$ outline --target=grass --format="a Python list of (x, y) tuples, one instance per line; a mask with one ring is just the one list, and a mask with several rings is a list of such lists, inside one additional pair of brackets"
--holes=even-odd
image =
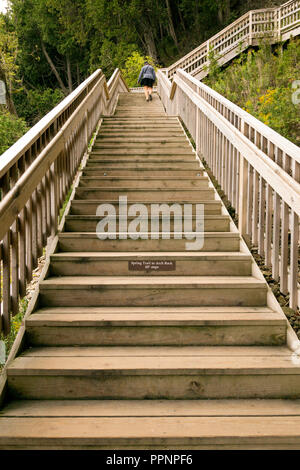
[[(25, 296), (24, 298), (20, 300), (19, 305), (19, 312), (15, 316), (11, 316), (11, 328), (10, 332), (6, 337), (2, 332), (0, 336), (0, 341), (3, 341), (5, 345), (5, 359), (7, 359), (22, 323), (24, 316), (26, 312), (29, 301)], [(3, 368), (4, 364), (0, 364), (0, 370)]]

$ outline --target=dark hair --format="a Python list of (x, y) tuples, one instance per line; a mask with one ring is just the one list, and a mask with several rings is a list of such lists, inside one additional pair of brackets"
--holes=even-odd
[(148, 61), (146, 61), (145, 60), (144, 65), (150, 65)]

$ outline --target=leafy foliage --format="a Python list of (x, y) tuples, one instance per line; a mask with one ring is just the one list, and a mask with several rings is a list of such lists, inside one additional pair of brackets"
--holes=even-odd
[(0, 155), (18, 140), (28, 129), (26, 123), (23, 119), (19, 118), (12, 114), (11, 114), (6, 110), (0, 110)]
[(294, 104), (292, 100), (293, 89), (292, 84), (300, 75), (300, 39), (293, 39), (286, 46), (280, 45), (274, 51), (268, 43), (261, 44), (257, 51), (251, 50), (243, 54), (223, 71), (219, 66), (212, 60), (212, 72), (204, 82), (229, 99), (296, 144), (300, 145), (300, 105)]
[(46, 114), (58, 104), (64, 97), (64, 93), (59, 89), (55, 89), (47, 88), (45, 89), (40, 89), (30, 90), (26, 92), (20, 93), (15, 96), (15, 102), (17, 110), (19, 115), (23, 117), (29, 125), (33, 125), (37, 122)]
[(123, 76), (127, 83), (129, 87), (134, 87), (139, 86), (137, 82), (140, 71), (143, 66), (146, 59), (150, 65), (151, 64), (156, 70), (156, 66), (153, 58), (149, 56), (142, 56), (139, 52), (135, 51), (132, 55), (128, 57), (125, 63), (125, 67), (126, 68), (122, 69)]

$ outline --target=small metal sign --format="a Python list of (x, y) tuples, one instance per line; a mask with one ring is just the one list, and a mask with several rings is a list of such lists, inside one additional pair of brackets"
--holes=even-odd
[(0, 104), (4, 104), (5, 106), (6, 102), (6, 91), (5, 84), (1, 79), (0, 81)]
[(136, 261), (129, 261), (128, 263), (128, 267), (129, 271), (175, 271), (176, 269), (176, 261), (168, 260), (138, 260)]

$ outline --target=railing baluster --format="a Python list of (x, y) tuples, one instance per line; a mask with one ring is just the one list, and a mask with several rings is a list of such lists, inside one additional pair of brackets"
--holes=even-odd
[(284, 201), (282, 204), (282, 215), (281, 220), (282, 218), (281, 229), (281, 248), (280, 271), (280, 289), (283, 294), (287, 294), (288, 290), (288, 242), (289, 220), (289, 209), (287, 204)]

